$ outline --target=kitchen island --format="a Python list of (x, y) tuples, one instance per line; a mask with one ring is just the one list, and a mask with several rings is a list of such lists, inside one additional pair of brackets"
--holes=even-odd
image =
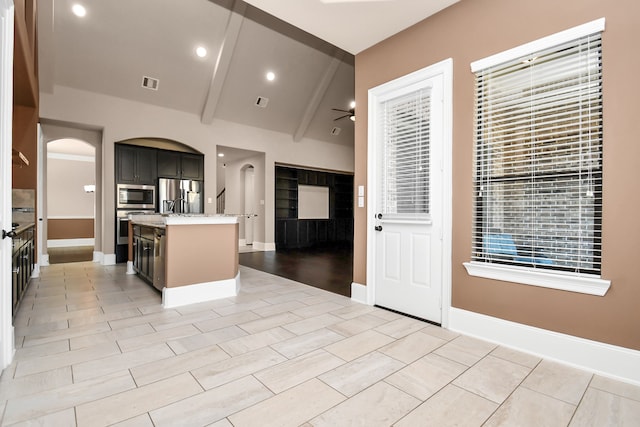
[(238, 264), (238, 219), (234, 216), (197, 214), (155, 214), (151, 215), (131, 215), (129, 223), (129, 239), (127, 274), (138, 274), (161, 291), (163, 307), (168, 308), (229, 297), (237, 295), (240, 284)]

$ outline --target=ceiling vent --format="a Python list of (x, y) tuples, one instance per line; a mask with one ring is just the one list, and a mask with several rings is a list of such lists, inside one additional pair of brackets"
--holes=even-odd
[(341, 131), (341, 128), (337, 127), (333, 127), (330, 133), (335, 136), (339, 135)]
[(158, 90), (159, 83), (158, 79), (146, 76), (143, 76), (142, 83), (142, 87), (153, 90)]
[(255, 105), (262, 108), (266, 108), (269, 101), (269, 99), (264, 97), (260, 97), (260, 96), (256, 99)]

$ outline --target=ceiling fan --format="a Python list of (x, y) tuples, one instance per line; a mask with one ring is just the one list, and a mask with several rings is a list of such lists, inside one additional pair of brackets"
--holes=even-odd
[(334, 121), (336, 121), (348, 117), (350, 120), (355, 122), (355, 105), (354, 105), (348, 110), (333, 108), (331, 109), (334, 111), (345, 113), (347, 113), (341, 116), (334, 119)]

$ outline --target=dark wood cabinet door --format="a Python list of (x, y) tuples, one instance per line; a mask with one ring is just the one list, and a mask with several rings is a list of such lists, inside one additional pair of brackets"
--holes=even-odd
[(127, 183), (131, 184), (136, 183), (136, 156), (134, 148), (126, 146), (116, 145), (116, 175), (117, 183)]
[(158, 177), (163, 178), (180, 178), (180, 153), (171, 151), (159, 150), (157, 156), (157, 169)]
[(140, 184), (147, 184), (154, 185), (157, 178), (157, 155), (155, 149), (142, 148), (137, 150), (136, 155), (137, 183)]
[(204, 160), (203, 156), (195, 154), (191, 154), (183, 153), (181, 156), (181, 170), (183, 179), (204, 180)]
[(156, 153), (155, 149), (122, 145), (116, 145), (116, 179), (117, 183), (128, 184), (147, 184), (154, 185), (157, 178)]

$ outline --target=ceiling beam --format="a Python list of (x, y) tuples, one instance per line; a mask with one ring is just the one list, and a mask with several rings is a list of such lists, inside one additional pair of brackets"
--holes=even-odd
[(202, 111), (201, 120), (202, 124), (211, 124), (213, 120), (228, 71), (236, 44), (239, 36), (245, 13), (247, 7), (246, 3), (240, 0), (235, 1), (228, 20), (223, 41), (220, 48), (214, 69), (207, 97)]
[(306, 109), (294, 134), (293, 137), (294, 142), (300, 142), (307, 130), (316, 112), (318, 107), (326, 92), (341, 62), (343, 54), (339, 53), (332, 58), (308, 103)]

